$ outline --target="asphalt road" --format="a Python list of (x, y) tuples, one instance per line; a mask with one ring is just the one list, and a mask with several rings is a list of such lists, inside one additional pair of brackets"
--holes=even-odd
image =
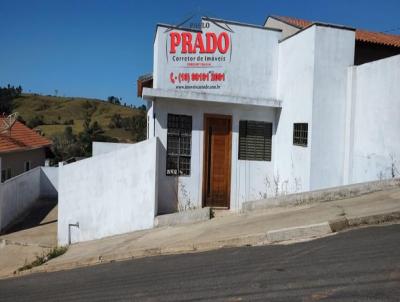
[(61, 272), (38, 274), (0, 281), (0, 301), (237, 301), (400, 301), (400, 225), (389, 225), (354, 230), (312, 241), (289, 245), (281, 245), (225, 249), (203, 253), (154, 257), (107, 264)]

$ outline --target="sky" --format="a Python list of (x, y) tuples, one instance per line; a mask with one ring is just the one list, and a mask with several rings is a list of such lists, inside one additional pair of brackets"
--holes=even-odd
[(90, 0), (0, 0), (0, 86), (10, 85), (21, 85), (26, 92), (67, 96), (84, 97), (105, 99), (112, 95), (121, 97), (123, 102), (137, 106), (144, 103), (136, 95), (136, 81), (138, 76), (152, 72), (153, 46), (156, 23), (178, 24), (184, 19), (193, 14), (262, 25), (268, 15), (292, 16), (309, 20), (340, 24), (377, 31), (389, 31), (393, 34), (400, 34), (400, 0), (361, 1), (341, 0), (287, 1), (283, 0), (245, 1), (221, 1), (211, 0), (193, 1), (189, 0), (181, 1), (170, 0), (166, 1)]

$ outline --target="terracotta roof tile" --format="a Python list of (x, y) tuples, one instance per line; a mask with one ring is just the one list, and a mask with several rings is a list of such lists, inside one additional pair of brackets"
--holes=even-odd
[[(366, 42), (385, 45), (390, 46), (396, 47), (400, 47), (400, 35), (396, 35), (376, 32), (366, 31), (367, 30), (356, 29), (356, 40)], [(296, 27), (301, 29), (308, 26), (312, 24), (313, 22), (301, 19), (291, 17), (283, 16), (271, 16), (271, 17), (282, 21)]]
[[(26, 150), (27, 149), (33, 149), (48, 146), (52, 144), (52, 142), (29, 128), (17, 120), (16, 123), (12, 126), (11, 131), (7, 130), (0, 133), (0, 153), (5, 152)], [(4, 124), (4, 118), (0, 116), (0, 129)]]

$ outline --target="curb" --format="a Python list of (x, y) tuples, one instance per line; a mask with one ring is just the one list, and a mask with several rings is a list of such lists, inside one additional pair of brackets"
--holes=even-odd
[(364, 225), (375, 225), (392, 221), (400, 220), (400, 211), (393, 212), (373, 215), (354, 217), (344, 217), (316, 224), (273, 230), (267, 232), (267, 239), (272, 243), (287, 241), (292, 240), (307, 239), (321, 236), (341, 231), (347, 229)]
[(330, 226), (329, 222), (323, 222), (323, 223), (287, 228), (280, 229), (268, 231), (267, 236), (268, 241), (272, 242), (272, 243), (285, 241), (297, 239), (302, 239), (316, 237), (332, 233), (332, 230)]
[(263, 234), (252, 235), (212, 242), (204, 242), (191, 245), (186, 245), (178, 246), (147, 249), (139, 250), (123, 253), (108, 254), (108, 255), (87, 258), (81, 261), (74, 261), (60, 265), (56, 267), (48, 267), (48, 262), (42, 265), (30, 270), (23, 271), (13, 275), (5, 276), (0, 277), (0, 279), (25, 276), (34, 273), (42, 273), (60, 271), (83, 267), (120, 261), (136, 259), (155, 256), (170, 255), (182, 254), (198, 252), (204, 252), (218, 249), (227, 248), (246, 246), (263, 245), (268, 243), (264, 232)]

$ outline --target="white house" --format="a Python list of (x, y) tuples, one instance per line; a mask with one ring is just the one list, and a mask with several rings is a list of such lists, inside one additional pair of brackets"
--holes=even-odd
[(155, 215), (208, 206), (235, 211), (240, 210), (243, 202), (285, 194), (319, 189), (398, 176), (400, 169), (400, 36), (368, 32), (343, 26), (273, 16), (268, 17), (264, 25), (259, 26), (203, 17), (200, 30), (160, 24), (156, 27), (154, 42), (154, 59), (152, 75), (141, 76), (138, 81), (138, 92), (148, 103), (148, 140), (135, 144), (94, 143), (93, 158), (59, 167), (58, 239), (60, 244), (88, 240), (153, 227)]
[(400, 49), (400, 36), (366, 32), (343, 26), (319, 23), (284, 17), (268, 17), (263, 27), (209, 18), (202, 18), (202, 31), (159, 24), (155, 33), (153, 78), (148, 86), (149, 76), (140, 81), (142, 97), (148, 101), (148, 137), (159, 137), (163, 149), (160, 155), (158, 190), (158, 208), (161, 213), (174, 211), (178, 208), (209, 206), (240, 210), (242, 202), (283, 194), (317, 189), (391, 177), (399, 173), (397, 161), (400, 157), (400, 86)]

